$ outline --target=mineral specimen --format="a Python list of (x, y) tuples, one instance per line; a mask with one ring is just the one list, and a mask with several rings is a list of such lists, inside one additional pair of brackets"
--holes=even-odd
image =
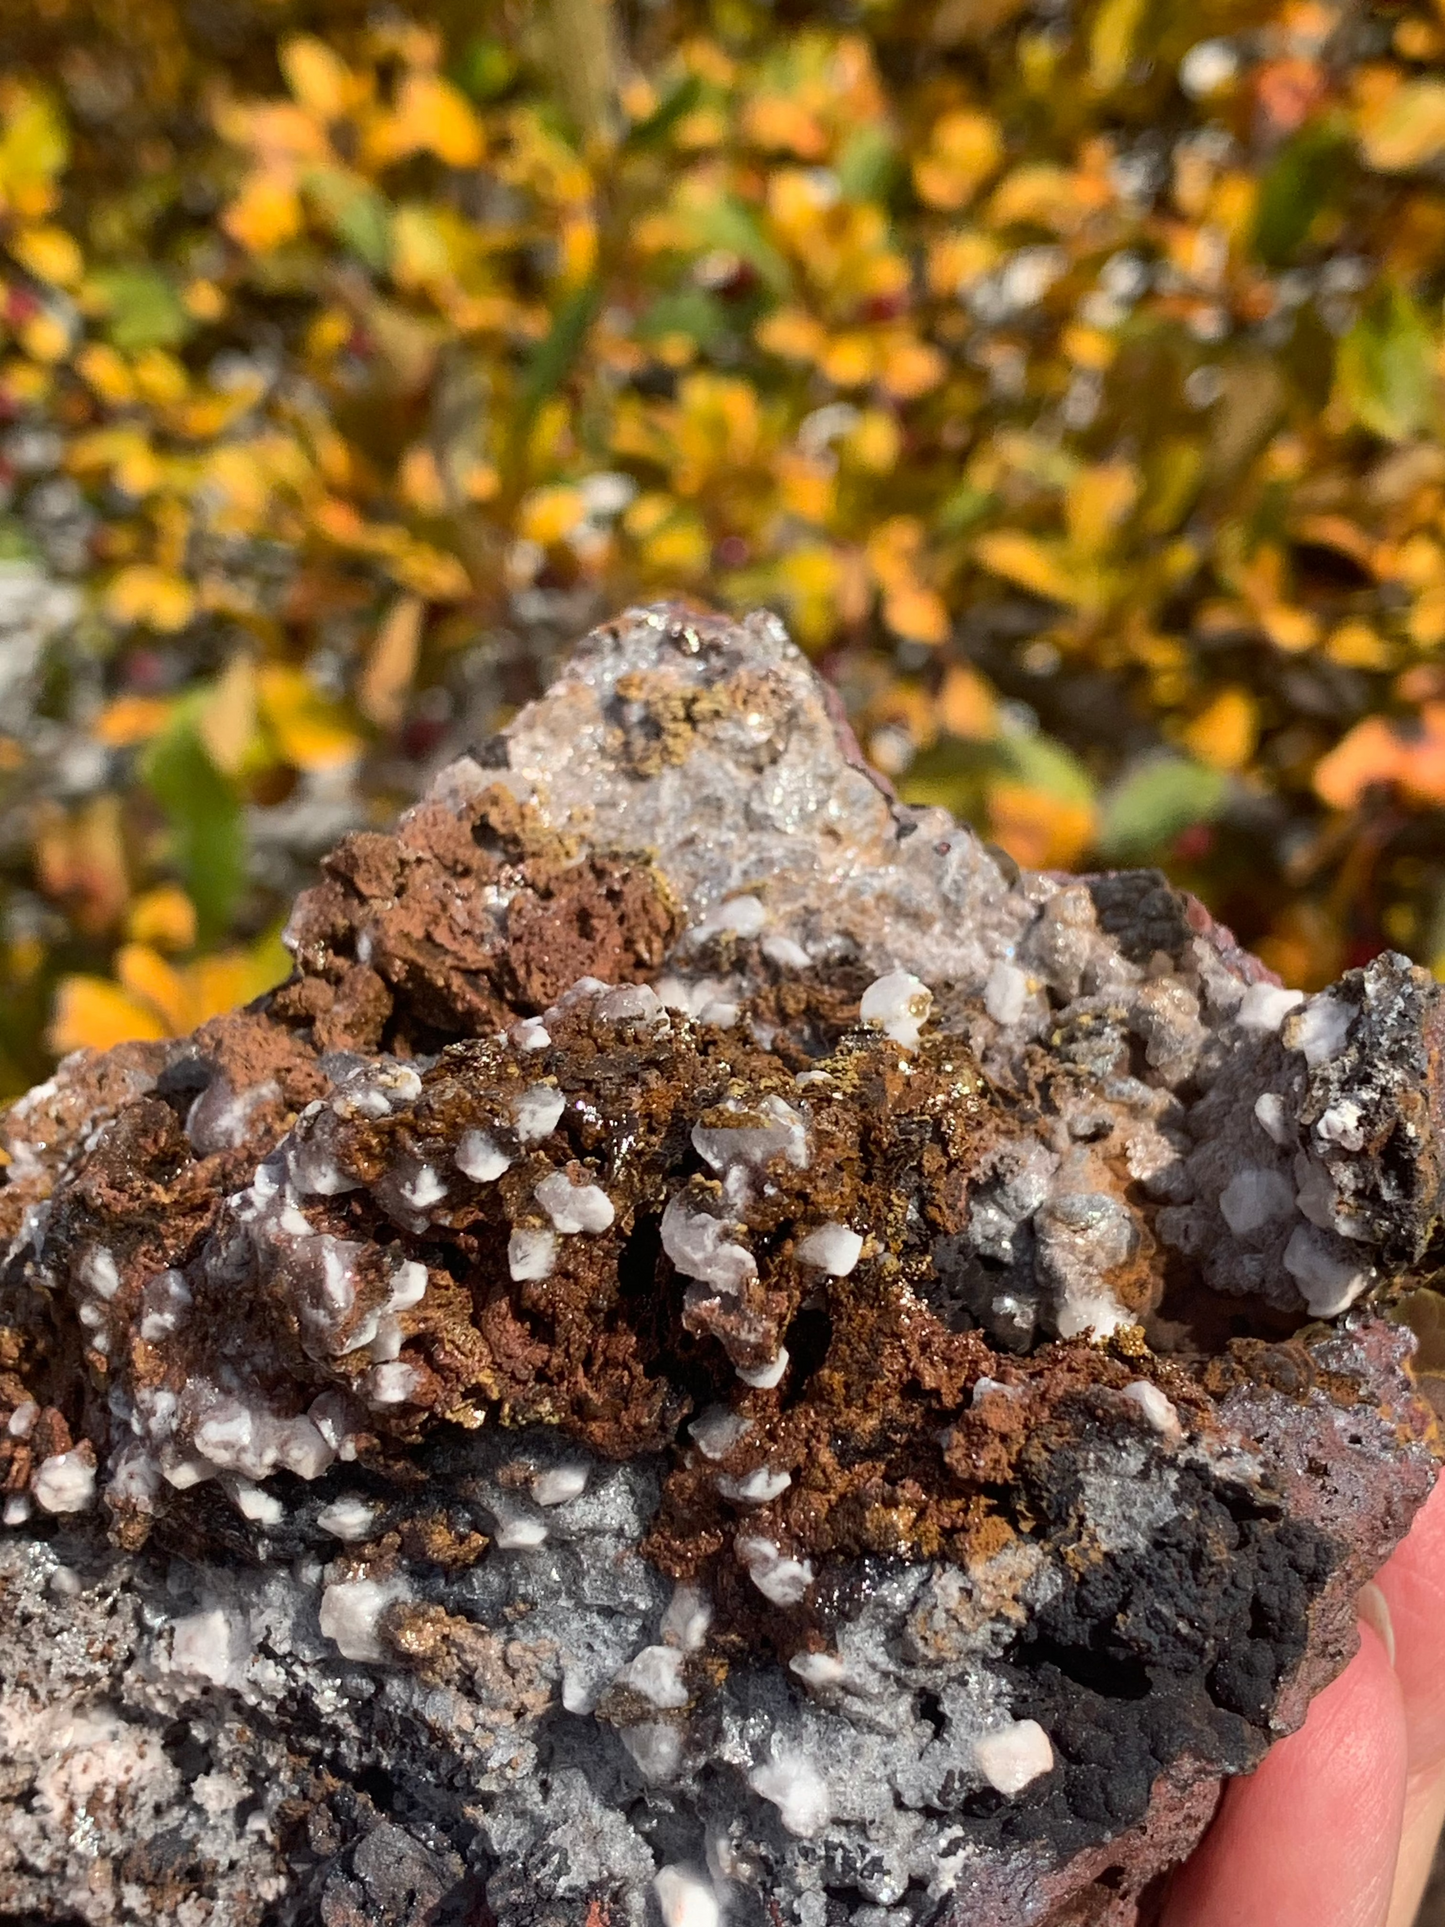
[(1427, 1268), (1439, 1201), (1441, 991), (1403, 958), (1384, 956), (1312, 998), (1284, 989), (1159, 875), (1024, 876), (941, 813), (893, 803), (773, 618), (735, 624), (657, 608), (599, 629), (505, 736), (447, 769), (392, 833), (348, 836), (293, 912), (289, 983), (186, 1039), (75, 1057), (8, 1113), (1, 1294), (0, 1912), (37, 1920), (403, 1927), (432, 1924), (897, 1927), (1149, 1919), (1164, 1872), (1208, 1824), (1224, 1776), (1249, 1769), (1353, 1650), (1355, 1597), (1431, 1486), (1433, 1425), (1388, 1301)]

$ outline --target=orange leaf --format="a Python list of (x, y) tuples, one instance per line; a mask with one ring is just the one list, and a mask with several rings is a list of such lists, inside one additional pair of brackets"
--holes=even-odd
[(1369, 716), (1359, 723), (1316, 765), (1313, 782), (1317, 794), (1330, 808), (1345, 810), (1353, 808), (1370, 785), (1391, 782), (1401, 773), (1403, 744), (1391, 726), (1379, 716)]
[(381, 623), (356, 689), (356, 701), (363, 714), (380, 729), (396, 729), (404, 714), (405, 697), (415, 674), (419, 653), (424, 605), (418, 596), (405, 595), (397, 599)]
[(992, 838), (1025, 868), (1073, 868), (1093, 837), (1095, 824), (1094, 812), (1088, 804), (1069, 802), (1017, 782), (997, 782), (989, 793), (988, 810)]
[(166, 1036), (166, 1028), (154, 1010), (132, 998), (116, 984), (93, 976), (73, 975), (61, 979), (57, 989), (55, 1008), (46, 1038), (50, 1048), (60, 1056), (84, 1047), (104, 1051), (119, 1043), (139, 1039), (158, 1039)]
[(157, 951), (144, 943), (130, 942), (120, 947), (115, 960), (116, 975), (123, 989), (138, 1003), (149, 1005), (164, 1020), (168, 1034), (179, 1034), (191, 1027), (191, 1014), (184, 979)]
[(110, 747), (128, 747), (147, 741), (165, 727), (173, 706), (168, 699), (136, 696), (122, 696), (109, 703), (93, 724), (91, 733), (96, 740)]

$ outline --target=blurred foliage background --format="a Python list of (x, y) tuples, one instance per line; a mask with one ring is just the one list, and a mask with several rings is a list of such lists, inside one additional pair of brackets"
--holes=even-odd
[(869, 753), (909, 798), (947, 803), (1027, 865), (1163, 864), (1291, 981), (1310, 986), (1392, 944), (1445, 974), (1445, 9), (1317, 0), (544, 0), (432, 0), (377, 9), (354, 0), (33, 0), (0, 25), (0, 1088), (23, 1089), (58, 1050), (180, 1030), (285, 974), (278, 925), (314, 857), (347, 827), (388, 818), (445, 755), (503, 722), (582, 628), (632, 598), (679, 592), (732, 607), (774, 606), (842, 692)]

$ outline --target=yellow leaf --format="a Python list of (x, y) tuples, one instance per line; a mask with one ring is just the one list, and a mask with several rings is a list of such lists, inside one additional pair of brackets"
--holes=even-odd
[(137, 356), (133, 365), (133, 376), (137, 388), (144, 399), (160, 407), (172, 406), (184, 399), (188, 391), (189, 381), (183, 364), (172, 355), (157, 347), (150, 347)]
[(37, 361), (48, 364), (59, 362), (67, 354), (71, 340), (71, 331), (59, 317), (47, 310), (43, 310), (24, 323), (20, 331), (20, 341), (26, 352)]
[(1344, 736), (1316, 765), (1313, 778), (1316, 792), (1328, 806), (1339, 811), (1353, 808), (1370, 786), (1393, 782), (1400, 774), (1406, 760), (1400, 738), (1382, 716), (1367, 716)]
[(1340, 624), (1331, 634), (1326, 645), (1326, 652), (1330, 659), (1346, 667), (1368, 670), (1388, 669), (1395, 659), (1389, 643), (1365, 621), (1349, 620)]
[(837, 625), (842, 573), (839, 556), (824, 543), (798, 545), (779, 560), (776, 573), (779, 589), (786, 602), (793, 631), (805, 647), (815, 647), (826, 641)]
[(1113, 336), (1101, 329), (1079, 325), (1071, 325), (1063, 331), (1060, 344), (1063, 352), (1070, 362), (1077, 366), (1096, 371), (1106, 370), (1113, 361), (1118, 346)]
[(397, 483), (402, 499), (425, 514), (434, 515), (444, 512), (447, 506), (447, 495), (434, 453), (422, 442), (408, 448), (398, 466)]
[(940, 297), (961, 297), (988, 273), (998, 260), (1000, 250), (998, 242), (990, 236), (974, 230), (964, 230), (957, 233), (943, 236), (931, 244), (926, 265), (929, 290)]
[(354, 760), (362, 746), (356, 733), (346, 726), (338, 711), (317, 692), (302, 670), (286, 665), (266, 663), (256, 672), (261, 712), (274, 735), (284, 760), (302, 770), (319, 770), (340, 767)]
[(1100, 91), (1111, 91), (1123, 82), (1133, 56), (1134, 46), (1147, 0), (1103, 0), (1092, 25), (1089, 42), (1090, 79)]
[(1375, 170), (1394, 172), (1409, 170), (1424, 164), (1445, 149), (1445, 81), (1422, 79), (1399, 87), (1378, 107), (1361, 112), (1359, 128), (1360, 142), (1365, 160)]
[(198, 712), (197, 726), (208, 754), (219, 769), (230, 776), (240, 771), (255, 738), (257, 727), (257, 692), (255, 667), (249, 654), (241, 652), (233, 657)]
[(391, 271), (394, 282), (400, 288), (423, 288), (447, 282), (453, 274), (453, 261), (446, 231), (431, 209), (421, 204), (409, 203), (397, 209), (393, 220), (391, 236)]
[(440, 602), (464, 600), (471, 592), (471, 582), (461, 561), (454, 555), (421, 541), (407, 540), (390, 559), (389, 571), (396, 583), (429, 601)]
[(791, 360), (815, 361), (827, 346), (827, 339), (821, 324), (812, 316), (797, 308), (781, 308), (763, 319), (754, 332), (758, 343), (766, 352)]
[(973, 547), (978, 561), (991, 572), (1034, 594), (1072, 606), (1079, 600), (1079, 584), (1059, 554), (1039, 540), (1020, 531), (998, 530), (979, 537)]
[(885, 596), (883, 608), (884, 622), (893, 633), (903, 639), (933, 646), (946, 640), (949, 630), (948, 612), (943, 600), (935, 591), (915, 583), (899, 587)]
[(900, 336), (888, 342), (883, 351), (879, 373), (880, 385), (887, 394), (899, 401), (913, 400), (937, 386), (944, 378), (948, 367), (938, 348), (907, 336)]
[(304, 215), (294, 180), (287, 172), (266, 169), (251, 174), (243, 184), (240, 192), (221, 214), (221, 226), (242, 247), (255, 254), (270, 253), (303, 231)]
[(419, 655), (424, 603), (415, 595), (399, 597), (380, 624), (356, 689), (356, 703), (367, 719), (383, 729), (395, 729), (403, 717), (406, 695), (414, 677)]
[(1260, 622), (1269, 640), (1286, 653), (1300, 653), (1310, 648), (1319, 640), (1320, 626), (1318, 618), (1311, 612), (1302, 608), (1281, 604), (1271, 604), (1262, 608), (1259, 613)]
[(115, 621), (124, 624), (144, 624), (163, 633), (174, 633), (185, 627), (194, 613), (195, 603), (193, 590), (185, 578), (150, 564), (136, 563), (123, 569), (112, 579), (105, 596), (105, 608)]
[(288, 972), (284, 966), (280, 971), (262, 972), (260, 982), (254, 959), (245, 951), (235, 951), (200, 959), (186, 971), (186, 988), (191, 1027), (231, 1011), (270, 987)]
[(1199, 761), (1223, 770), (1238, 770), (1246, 765), (1253, 754), (1258, 734), (1258, 713), (1256, 700), (1248, 690), (1238, 686), (1229, 686), (1222, 690), (1198, 717), (1193, 720), (1183, 734), (1184, 743)]
[(493, 499), (500, 491), (501, 479), (498, 470), (491, 464), (482, 460), (473, 460), (459, 465), (457, 479), (468, 500), (479, 503)]
[(519, 531), (523, 537), (547, 547), (565, 538), (586, 516), (586, 502), (580, 490), (567, 485), (553, 485), (532, 491), (522, 502), (519, 519)]
[(920, 196), (932, 206), (952, 210), (963, 207), (1002, 159), (1003, 143), (998, 123), (986, 114), (972, 109), (958, 109), (944, 115), (933, 129), (929, 152), (914, 162), (914, 180)]
[(278, 53), (279, 62), (293, 99), (321, 122), (338, 119), (348, 111), (354, 96), (354, 81), (347, 67), (325, 43), (313, 36), (300, 34), (284, 43)]
[(105, 343), (88, 343), (75, 357), (75, 367), (82, 377), (102, 399), (114, 405), (123, 405), (135, 398), (135, 385), (127, 363), (117, 350)]
[(48, 1046), (59, 1056), (84, 1047), (104, 1051), (120, 1043), (138, 1039), (157, 1040), (167, 1035), (165, 1024), (149, 1005), (139, 1002), (114, 983), (93, 976), (73, 975), (62, 978), (58, 986), (54, 1011), (47, 1033)]
[(1140, 475), (1130, 463), (1110, 460), (1082, 470), (1068, 488), (1065, 498), (1065, 517), (1071, 545), (1083, 556), (1096, 556), (1107, 547), (1115, 531), (1131, 512), (1139, 493)]
[(450, 167), (464, 168), (476, 166), (482, 158), (485, 146), (481, 123), (464, 95), (454, 85), (437, 74), (412, 74), (404, 80), (398, 105), (400, 113), (417, 132), (417, 146), (431, 152)]
[(16, 87), (7, 103), (3, 130), (0, 134), (0, 205), (8, 204), (23, 216), (36, 217), (51, 210), (56, 198), (53, 182), (69, 158), (66, 127), (51, 100), (40, 94)]
[(944, 729), (955, 737), (977, 741), (989, 741), (996, 735), (998, 726), (997, 705), (992, 691), (979, 673), (969, 665), (956, 664), (947, 669), (939, 697), (939, 714)]
[(883, 409), (873, 408), (863, 410), (852, 428), (848, 430), (841, 442), (842, 453), (860, 468), (872, 474), (889, 474), (896, 465), (901, 447), (901, 431), (895, 416)]
[(1008, 174), (994, 192), (988, 204), (987, 217), (991, 226), (1000, 227), (1021, 224), (1050, 227), (1065, 233), (1077, 224), (1080, 213), (1071, 176), (1062, 168), (1051, 163), (1038, 162), (1021, 165)]
[(867, 334), (860, 331), (839, 335), (827, 343), (818, 357), (819, 368), (829, 381), (840, 387), (852, 387), (860, 385), (873, 377), (876, 366), (874, 343)]
[(9, 251), (36, 279), (54, 286), (69, 288), (80, 282), (84, 269), (83, 255), (77, 243), (65, 230), (53, 225), (25, 227), (8, 242)]
[(225, 313), (226, 299), (224, 292), (214, 281), (204, 278), (195, 278), (181, 290), (181, 300), (188, 313), (202, 322), (215, 322)]
[(133, 942), (163, 951), (187, 951), (195, 945), (197, 930), (197, 917), (194, 904), (184, 891), (176, 884), (163, 884), (143, 894), (133, 903), (127, 916), (126, 933)]

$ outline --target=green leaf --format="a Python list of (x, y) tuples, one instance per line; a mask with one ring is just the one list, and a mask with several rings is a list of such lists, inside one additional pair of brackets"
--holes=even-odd
[(523, 375), (513, 436), (520, 444), (542, 402), (563, 384), (583, 347), (603, 296), (600, 282), (593, 279), (570, 295), (555, 313), (548, 334), (535, 348)]
[(914, 805), (943, 807), (961, 819), (982, 822), (984, 814), (986, 779), (1000, 767), (996, 749), (990, 744), (945, 737), (916, 756), (897, 785), (901, 800)]
[(196, 326), (170, 280), (160, 271), (149, 268), (122, 268), (100, 271), (91, 278), (106, 307), (106, 332), (115, 347), (125, 353), (136, 353), (151, 347), (174, 348), (189, 338)]
[(661, 145), (677, 122), (699, 105), (703, 92), (702, 78), (696, 74), (689, 74), (666, 94), (651, 114), (631, 128), (626, 138), (626, 146), (633, 149), (644, 149)]
[(391, 258), (393, 212), (388, 201), (363, 179), (342, 168), (316, 167), (306, 172), (303, 184), (316, 213), (345, 246), (376, 272), (384, 271)]
[(693, 287), (659, 297), (639, 318), (634, 332), (639, 340), (650, 341), (674, 334), (687, 335), (703, 348), (709, 347), (730, 332), (728, 314), (722, 303), (705, 289)]
[(1423, 314), (1404, 289), (1394, 286), (1378, 290), (1352, 329), (1339, 343), (1336, 360), (1336, 377), (1340, 395), (1361, 424), (1386, 440), (1401, 441), (1434, 425), (1437, 413), (1436, 340)]
[(1084, 764), (1060, 742), (1044, 734), (1013, 731), (1000, 738), (995, 746), (1007, 774), (1013, 779), (1062, 802), (1091, 805), (1095, 794), (1093, 780)]
[(935, 530), (943, 536), (959, 536), (969, 532), (985, 519), (996, 504), (997, 498), (991, 491), (981, 489), (965, 480), (950, 492), (935, 513), (933, 523)]
[(41, 552), (23, 524), (12, 516), (0, 516), (0, 566), (32, 563), (41, 559)]
[(197, 910), (202, 941), (212, 941), (226, 930), (246, 879), (247, 849), (242, 803), (236, 789), (213, 763), (200, 735), (194, 710), (186, 704), (151, 746), (140, 767), (143, 780), (166, 816), (170, 834), (171, 858)]
[(941, 805), (959, 816), (981, 823), (985, 813), (986, 791), (989, 780), (1005, 777), (1067, 804), (1093, 805), (1095, 785), (1085, 765), (1062, 744), (1045, 734), (1012, 731), (988, 743), (945, 737), (915, 758), (898, 786), (901, 797), (909, 803)]
[(755, 211), (744, 201), (734, 195), (723, 195), (691, 212), (690, 220), (696, 243), (703, 250), (724, 250), (735, 254), (751, 265), (771, 294), (780, 299), (789, 292), (791, 285), (790, 271), (786, 260), (767, 238)]
[(837, 174), (843, 194), (850, 199), (885, 201), (894, 182), (900, 172), (900, 164), (894, 140), (887, 129), (875, 123), (856, 129), (844, 146), (837, 163)]
[(1285, 266), (1305, 239), (1315, 219), (1329, 199), (1348, 154), (1351, 137), (1343, 120), (1327, 118), (1308, 125), (1281, 148), (1261, 181), (1249, 243), (1255, 255), (1271, 267)]
[(1227, 803), (1230, 785), (1225, 773), (1183, 757), (1165, 754), (1149, 758), (1126, 773), (1104, 796), (1098, 849), (1106, 859), (1128, 861), (1150, 855), (1192, 825), (1217, 819)]
[(493, 101), (507, 91), (518, 73), (517, 62), (507, 47), (499, 40), (480, 34), (470, 39), (450, 69), (450, 77), (474, 102), (483, 103)]

